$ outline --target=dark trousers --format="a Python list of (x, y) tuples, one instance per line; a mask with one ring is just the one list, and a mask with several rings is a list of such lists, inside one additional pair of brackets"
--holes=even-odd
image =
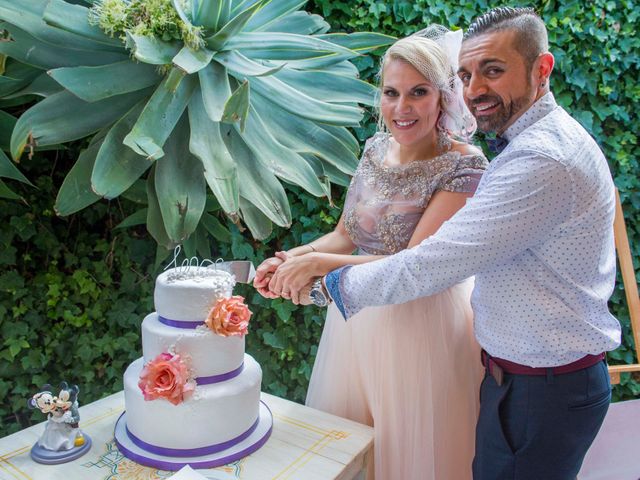
[(610, 402), (611, 390), (606, 364), (602, 361), (588, 368), (571, 373), (559, 375), (534, 376), (505, 374), (501, 387), (493, 377), (486, 373), (481, 387), (480, 398), (480, 413), (476, 433), (476, 453), (473, 464), (473, 480), (575, 480), (583, 460), (603, 421)]

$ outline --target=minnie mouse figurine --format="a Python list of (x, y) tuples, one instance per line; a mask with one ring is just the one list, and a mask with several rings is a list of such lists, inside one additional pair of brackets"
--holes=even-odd
[(79, 429), (79, 415), (77, 397), (79, 390), (77, 384), (70, 387), (63, 381), (60, 385), (60, 392), (56, 397), (52, 393), (53, 388), (49, 385), (44, 385), (42, 390), (34, 395), (28, 402), (29, 407), (38, 409), (47, 415), (47, 420), (44, 432), (32, 449), (31, 456), (37, 462), (47, 464), (56, 464), (68, 462), (79, 457), (88, 451), (91, 445), (91, 439)]

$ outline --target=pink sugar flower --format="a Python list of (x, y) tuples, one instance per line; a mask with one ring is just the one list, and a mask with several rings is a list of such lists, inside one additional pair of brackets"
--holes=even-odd
[(146, 401), (164, 398), (173, 404), (177, 405), (191, 396), (196, 386), (196, 382), (190, 377), (188, 367), (179, 355), (173, 355), (169, 353), (162, 353), (146, 364), (141, 373), (138, 385), (142, 392)]
[(218, 335), (225, 336), (243, 336), (247, 334), (249, 322), (252, 313), (244, 302), (243, 296), (233, 296), (228, 298), (222, 298), (218, 300), (210, 312), (206, 321), (207, 326)]

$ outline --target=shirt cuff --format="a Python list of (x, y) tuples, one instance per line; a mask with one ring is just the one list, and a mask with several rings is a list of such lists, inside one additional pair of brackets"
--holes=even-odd
[(329, 295), (345, 319), (347, 318), (346, 315), (341, 292), (339, 286), (340, 288), (340, 280), (342, 273), (348, 266), (344, 266), (330, 272), (326, 275), (324, 280), (327, 291)]

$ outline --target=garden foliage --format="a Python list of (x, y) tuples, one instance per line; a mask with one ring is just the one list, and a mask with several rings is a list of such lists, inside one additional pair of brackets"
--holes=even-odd
[[(0, 377), (2, 436), (29, 424), (31, 420), (25, 401), (41, 384), (65, 379), (81, 385), (80, 401), (85, 403), (122, 389), (122, 374), (127, 364), (140, 355), (140, 322), (152, 308), (153, 282), (165, 259), (156, 258), (156, 246), (142, 225), (129, 217), (146, 201), (144, 191), (132, 190), (128, 196), (109, 202), (103, 200), (78, 213), (62, 219), (55, 216), (52, 203), (79, 150), (87, 146), (86, 139), (60, 151), (35, 152), (32, 161), (24, 159), (18, 168), (37, 188), (5, 179), (22, 200), (0, 201)], [(635, 36), (639, 16), (632, 1), (539, 1), (534, 4), (549, 25), (551, 48), (557, 61), (551, 84), (558, 101), (592, 133), (606, 154), (622, 199), (634, 260), (638, 263), (640, 248), (640, 195), (638, 129), (633, 112), (640, 103), (639, 68), (640, 37)], [(246, 349), (263, 365), (263, 390), (298, 401), (303, 401), (323, 321), (323, 311), (312, 307), (297, 307), (280, 300), (264, 300), (249, 287), (240, 287), (239, 293), (245, 295), (254, 313)], [(401, 37), (434, 22), (461, 29), (490, 5), (486, 1), (366, 0), (349, 1), (317, 0), (306, 5), (306, 9), (324, 16), (334, 31), (371, 31)], [(289, 230), (276, 228), (264, 242), (259, 242), (227, 220), (217, 202), (210, 200), (204, 209), (220, 240), (213, 241), (209, 235), (193, 235), (184, 247), (190, 252), (212, 252), (209, 256), (252, 260), (257, 264), (270, 253), (308, 241), (333, 228), (341, 211), (295, 187), (287, 187), (293, 225)], [(619, 282), (609, 305), (624, 325), (624, 346), (609, 355), (611, 363), (632, 363), (634, 359), (624, 292)], [(627, 374), (613, 391), (615, 400), (639, 395), (640, 384)], [(374, 81), (379, 57), (372, 55), (355, 59), (364, 80)], [(369, 117), (355, 133), (361, 142), (375, 130), (375, 122)], [(23, 107), (4, 103), (0, 106), (17, 118)], [(333, 195), (339, 207), (345, 189), (334, 187)]]

